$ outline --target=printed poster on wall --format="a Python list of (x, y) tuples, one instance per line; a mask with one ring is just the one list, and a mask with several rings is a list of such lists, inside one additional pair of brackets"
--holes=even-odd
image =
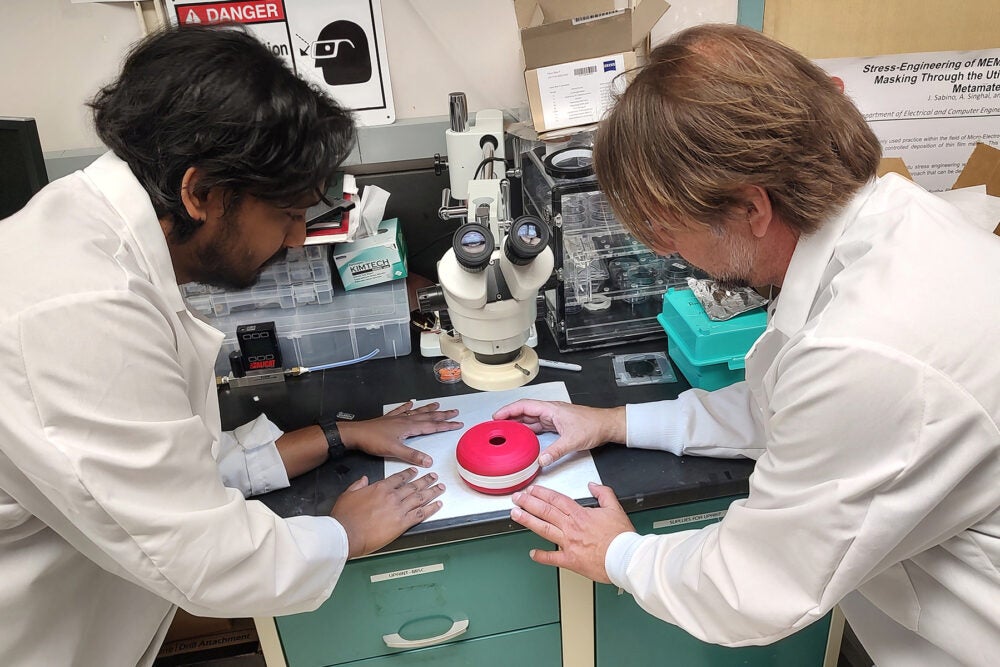
[(214, 2), (191, 0), (166, 0), (170, 21), (175, 24), (203, 24), (240, 23), (277, 55), (283, 58), (298, 76), (316, 85), (353, 112), (359, 124), (369, 126), (393, 123), (395, 116), (385, 46), (380, 0), (241, 0)]
[(884, 156), (902, 158), (915, 181), (930, 191), (943, 191), (951, 188), (978, 141), (1000, 148), (1000, 48), (977, 51), (921, 53), (817, 60), (817, 64), (830, 74), (844, 81), (845, 90), (861, 111), (882, 144)]

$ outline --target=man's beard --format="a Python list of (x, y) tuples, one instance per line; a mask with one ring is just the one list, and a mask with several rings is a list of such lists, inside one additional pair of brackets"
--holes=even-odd
[(752, 287), (752, 273), (756, 255), (755, 247), (747, 240), (740, 236), (727, 232), (723, 246), (728, 255), (729, 267), (713, 277), (721, 288), (729, 290)]
[(204, 272), (198, 282), (220, 288), (240, 290), (250, 288), (257, 283), (263, 270), (275, 262), (283, 260), (287, 254), (287, 248), (282, 248), (263, 264), (256, 268), (252, 268), (246, 265), (239, 265), (232, 254), (225, 254), (223, 243), (211, 245), (197, 254)]
[(236, 201), (222, 217), (223, 226), (216, 239), (198, 250), (197, 255), (201, 271), (196, 280), (201, 283), (224, 289), (233, 289), (240, 290), (250, 288), (257, 283), (263, 270), (273, 263), (284, 259), (288, 248), (282, 247), (264, 263), (256, 267), (251, 266), (252, 256), (242, 241), (240, 226), (237, 219), (241, 205)]
[(728, 232), (724, 232), (722, 238), (721, 251), (727, 254), (728, 267), (714, 271), (707, 270), (692, 263), (692, 267), (706, 274), (717, 283), (721, 289), (732, 290), (753, 287), (752, 276), (753, 265), (756, 258), (755, 248), (750, 242), (738, 236)]

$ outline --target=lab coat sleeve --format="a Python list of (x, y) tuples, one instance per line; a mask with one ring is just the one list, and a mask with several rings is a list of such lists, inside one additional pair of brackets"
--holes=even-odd
[(675, 400), (664, 401), (626, 405), (627, 446), (648, 449), (660, 449), (676, 454), (726, 458), (746, 457), (756, 459), (763, 453), (763, 429), (752, 413), (750, 394), (744, 381), (710, 392), (694, 388), (683, 393)]
[(225, 486), (239, 490), (245, 497), (262, 494), (289, 486), (287, 472), (275, 443), (284, 433), (263, 414), (258, 418), (231, 431), (223, 431), (217, 457), (219, 471)]
[(345, 529), (331, 517), (280, 518), (258, 501), (248, 501), (222, 484), (212, 450), (214, 432), (193, 409), (189, 383), (203, 384), (207, 392), (211, 378), (185, 378), (179, 359), (177, 340), (167, 318), (148, 301), (130, 292), (113, 291), (36, 305), (11, 326), (12, 339), (0, 344), (0, 362), (16, 364), (4, 407), (17, 413), (17, 434), (4, 443), (5, 451), (45, 499), (32, 505), (32, 512), (104, 569), (124, 577), (195, 614), (210, 616), (281, 615), (313, 610), (330, 595), (348, 556)]
[[(703, 529), (659, 536), (625, 533), (615, 538), (604, 560), (610, 580), (630, 592), (644, 610), (706, 641), (732, 646), (772, 643), (820, 618), (855, 588), (874, 601), (881, 591), (864, 585), (873, 576), (895, 567), (903, 581), (907, 580), (900, 562), (944, 541), (993, 512), (1000, 498), (994, 478), (998, 473), (998, 431), (988, 415), (968, 394), (935, 371), (895, 351), (862, 341), (802, 341), (780, 361), (780, 373), (770, 397), (773, 415), (766, 423), (767, 449), (754, 468), (748, 499), (734, 502), (721, 522)], [(906, 627), (915, 628), (921, 608), (917, 599), (896, 598), (878, 604)]]

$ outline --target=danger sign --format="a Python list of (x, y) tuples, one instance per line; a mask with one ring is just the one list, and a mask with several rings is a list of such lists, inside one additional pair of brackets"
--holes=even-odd
[(251, 0), (244, 2), (226, 2), (211, 4), (204, 4), (179, 7), (177, 12), (180, 23), (187, 24), (211, 24), (229, 22), (248, 24), (284, 21), (285, 17), (284, 9), (281, 3), (276, 0)]
[(394, 122), (395, 117), (380, 0), (165, 0), (171, 23), (183, 25), (241, 24), (270, 51), (285, 62), (292, 71), (351, 110), (360, 125), (381, 125)]

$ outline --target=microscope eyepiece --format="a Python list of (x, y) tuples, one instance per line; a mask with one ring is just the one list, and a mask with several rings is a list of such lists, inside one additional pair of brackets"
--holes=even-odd
[(494, 241), (489, 229), (480, 224), (474, 223), (468, 223), (458, 228), (453, 237), (452, 245), (456, 259), (462, 268), (469, 272), (475, 273), (483, 270), (489, 265), (490, 259), (495, 247)]
[(548, 227), (540, 218), (529, 215), (525, 215), (516, 219), (513, 223), (505, 241), (504, 248), (505, 255), (510, 262), (516, 265), (523, 266), (534, 260), (548, 245), (550, 234)]

